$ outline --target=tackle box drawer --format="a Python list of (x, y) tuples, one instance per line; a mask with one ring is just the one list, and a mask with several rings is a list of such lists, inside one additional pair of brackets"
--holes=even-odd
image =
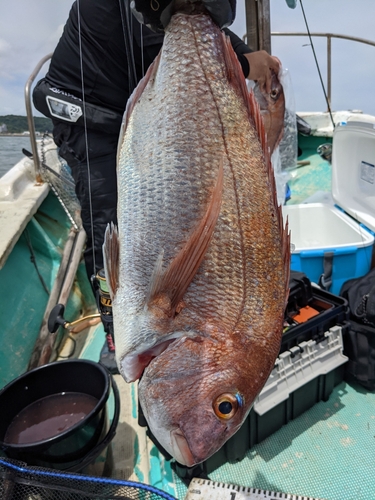
[(289, 283), (290, 291), (287, 306), (284, 317), (284, 328), (281, 345), (280, 353), (288, 350), (304, 341), (313, 340), (319, 342), (324, 339), (325, 332), (335, 325), (343, 323), (349, 319), (350, 313), (347, 300), (342, 297), (332, 294), (316, 286), (312, 285), (309, 279), (304, 273), (292, 270)]

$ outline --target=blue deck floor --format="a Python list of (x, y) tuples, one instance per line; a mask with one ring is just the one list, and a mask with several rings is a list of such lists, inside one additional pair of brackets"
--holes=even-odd
[(319, 145), (329, 142), (331, 140), (321, 137), (313, 137), (308, 138), (299, 136), (299, 143), (302, 149), (302, 153), (298, 158), (299, 162), (309, 161), (309, 165), (300, 166), (292, 172), (290, 181), (288, 182), (291, 192), (291, 197), (287, 204), (296, 204), (304, 202), (312, 197), (317, 196), (321, 197), (325, 194), (330, 196), (331, 188), (331, 167), (330, 163), (323, 159), (316, 151)]

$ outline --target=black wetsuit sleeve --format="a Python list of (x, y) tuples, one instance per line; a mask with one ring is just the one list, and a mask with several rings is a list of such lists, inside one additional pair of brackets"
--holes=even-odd
[(253, 52), (237, 35), (227, 28), (224, 28), (223, 32), (224, 31), (227, 36), (229, 36), (232, 46), (238, 58), (241, 65), (244, 76), (247, 78), (250, 72), (250, 66), (248, 61), (244, 54), (247, 54)]

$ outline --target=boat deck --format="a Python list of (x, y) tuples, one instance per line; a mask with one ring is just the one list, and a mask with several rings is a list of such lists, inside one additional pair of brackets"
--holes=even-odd
[[(343, 381), (334, 388), (327, 402), (321, 401), (257, 445), (253, 446), (242, 460), (234, 463), (226, 463), (209, 473), (209, 478), (214, 481), (311, 498), (334, 500), (369, 500), (375, 497), (375, 394), (367, 391), (359, 385)], [(187, 486), (178, 476), (145, 433), (145, 428), (139, 427), (137, 420), (137, 384), (128, 385), (116, 374), (115, 379), (120, 389), (122, 404), (121, 414), (117, 434), (112, 444), (114, 467), (112, 473), (113, 477), (144, 482), (152, 485), (180, 499), (184, 499), (187, 492)], [(316, 153), (316, 147), (331, 140), (320, 137), (310, 138), (304, 142), (304, 138), (299, 138), (302, 151), (298, 161), (309, 161), (308, 165), (297, 168), (289, 182), (291, 190), (289, 205), (306, 201), (331, 201), (331, 165)], [(98, 361), (104, 338), (104, 333), (100, 324), (92, 333), (80, 356)]]
[[(375, 499), (375, 392), (369, 392), (357, 384), (341, 381), (333, 390), (328, 401), (321, 401), (258, 444), (251, 447), (242, 460), (221, 465), (208, 473), (209, 478), (214, 481), (277, 492), (272, 498), (289, 499), (364, 500)], [(179, 500), (183, 500), (187, 492), (187, 486), (145, 433), (146, 429), (138, 425), (137, 383), (126, 384), (120, 375), (114, 375), (121, 397), (121, 413), (116, 435), (107, 451), (107, 456), (102, 456), (98, 459), (107, 462), (110, 477), (146, 483), (164, 491)], [(309, 163), (298, 167), (292, 174), (288, 183), (291, 190), (291, 197), (287, 204), (323, 201), (331, 202), (331, 165), (316, 153), (317, 146), (332, 141), (329, 137), (298, 138), (302, 153), (297, 160)], [(78, 357), (99, 362), (101, 350), (105, 341), (103, 326), (99, 324), (76, 336), (73, 343), (68, 337), (60, 355), (69, 357), (85, 343)], [(108, 406), (110, 419), (114, 411), (114, 401), (111, 395)], [(12, 376), (9, 365), (4, 365), (7, 379)]]
[[(214, 481), (307, 497), (330, 500), (367, 500), (375, 498), (375, 394), (367, 391), (358, 384), (342, 382), (336, 386), (327, 402), (322, 401), (249, 450), (243, 460), (233, 463), (226, 463), (209, 474), (209, 478)], [(120, 375), (115, 376), (121, 395), (121, 414), (116, 437), (112, 443), (113, 463), (112, 477), (149, 483), (181, 500), (185, 498), (187, 487), (174, 471), (147, 436), (144, 428), (137, 426), (137, 384), (125, 384)], [(81, 357), (98, 361), (104, 338), (104, 333), (100, 324), (92, 333), (86, 348), (81, 352)]]
[[(307, 137), (299, 136), (299, 146), (302, 152), (298, 159), (301, 165), (291, 172), (291, 178), (288, 183), (291, 191), (291, 197), (287, 204), (296, 204), (308, 202), (331, 202), (331, 166), (329, 162), (325, 160), (317, 153), (317, 149), (321, 144), (332, 143), (331, 138), (315, 137)], [(308, 163), (306, 166), (304, 162)]]

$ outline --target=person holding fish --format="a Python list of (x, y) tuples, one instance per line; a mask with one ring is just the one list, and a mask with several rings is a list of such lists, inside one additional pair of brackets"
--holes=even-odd
[[(118, 184), (116, 170), (116, 163), (119, 135), (124, 112), (129, 98), (163, 47), (164, 31), (178, 2), (169, 0), (137, 0), (130, 3), (126, 0), (76, 0), (73, 4), (62, 36), (53, 54), (48, 72), (44, 78), (38, 82), (33, 93), (34, 105), (40, 112), (52, 118), (54, 126), (53, 135), (61, 156), (66, 160), (71, 169), (76, 185), (76, 192), (81, 205), (81, 216), (87, 239), (84, 257), (88, 276), (90, 280), (104, 267), (102, 248), (106, 226), (111, 222), (117, 225)], [(244, 78), (263, 81), (267, 92), (271, 92), (272, 76), (280, 71), (280, 61), (263, 50), (254, 52), (228, 28), (235, 18), (235, 0), (219, 0), (207, 2), (203, 0), (201, 10), (209, 13), (216, 24), (228, 37), (240, 64)], [(54, 100), (67, 103), (74, 112), (62, 115), (54, 112), (51, 104)]]
[[(257, 51), (253, 51), (245, 45), (243, 41), (226, 28), (232, 24), (235, 19), (236, 13), (236, 0), (202, 0), (203, 8), (207, 10), (217, 25), (225, 31), (227, 35), (231, 37), (231, 42), (241, 64), (245, 78), (255, 81), (263, 80), (267, 94), (271, 92), (271, 83), (273, 71), (277, 76), (279, 72), (281, 64), (278, 58), (269, 54), (265, 50)], [(179, 0), (152, 0), (148, 2), (144, 0), (134, 0), (132, 4), (133, 13), (140, 22), (147, 25), (153, 30), (162, 32), (170, 20), (171, 15), (173, 11), (179, 8)], [(190, 0), (188, 9), (195, 8), (196, 0)]]
[[(37, 85), (33, 93), (34, 105), (40, 112), (52, 118), (54, 125), (53, 135), (60, 154), (71, 168), (76, 184), (77, 196), (81, 203), (83, 224), (87, 234), (85, 260), (88, 278), (103, 268), (102, 249), (105, 228), (108, 222), (116, 221), (117, 195), (116, 170), (116, 156), (117, 144), (122, 118), (129, 96), (161, 49), (164, 36), (160, 19), (172, 1), (168, 0), (151, 1), (137, 0), (133, 11), (137, 17), (143, 12), (146, 22), (154, 31), (139, 23), (129, 11), (129, 6), (122, 0), (80, 0), (74, 2), (62, 36), (53, 54), (48, 73)], [(272, 72), (279, 73), (280, 61), (263, 50), (254, 52), (228, 29), (224, 28), (241, 64), (244, 76), (251, 80), (265, 80), (266, 92), (270, 91)], [(77, 115), (70, 119), (67, 115), (52, 114), (47, 102), (47, 96), (53, 96), (86, 109), (86, 131), (84, 125), (83, 111), (77, 120)], [(221, 28), (232, 23), (235, 16), (235, 3), (217, 1), (210, 3), (210, 13)], [(153, 1), (160, 8), (154, 11)]]

